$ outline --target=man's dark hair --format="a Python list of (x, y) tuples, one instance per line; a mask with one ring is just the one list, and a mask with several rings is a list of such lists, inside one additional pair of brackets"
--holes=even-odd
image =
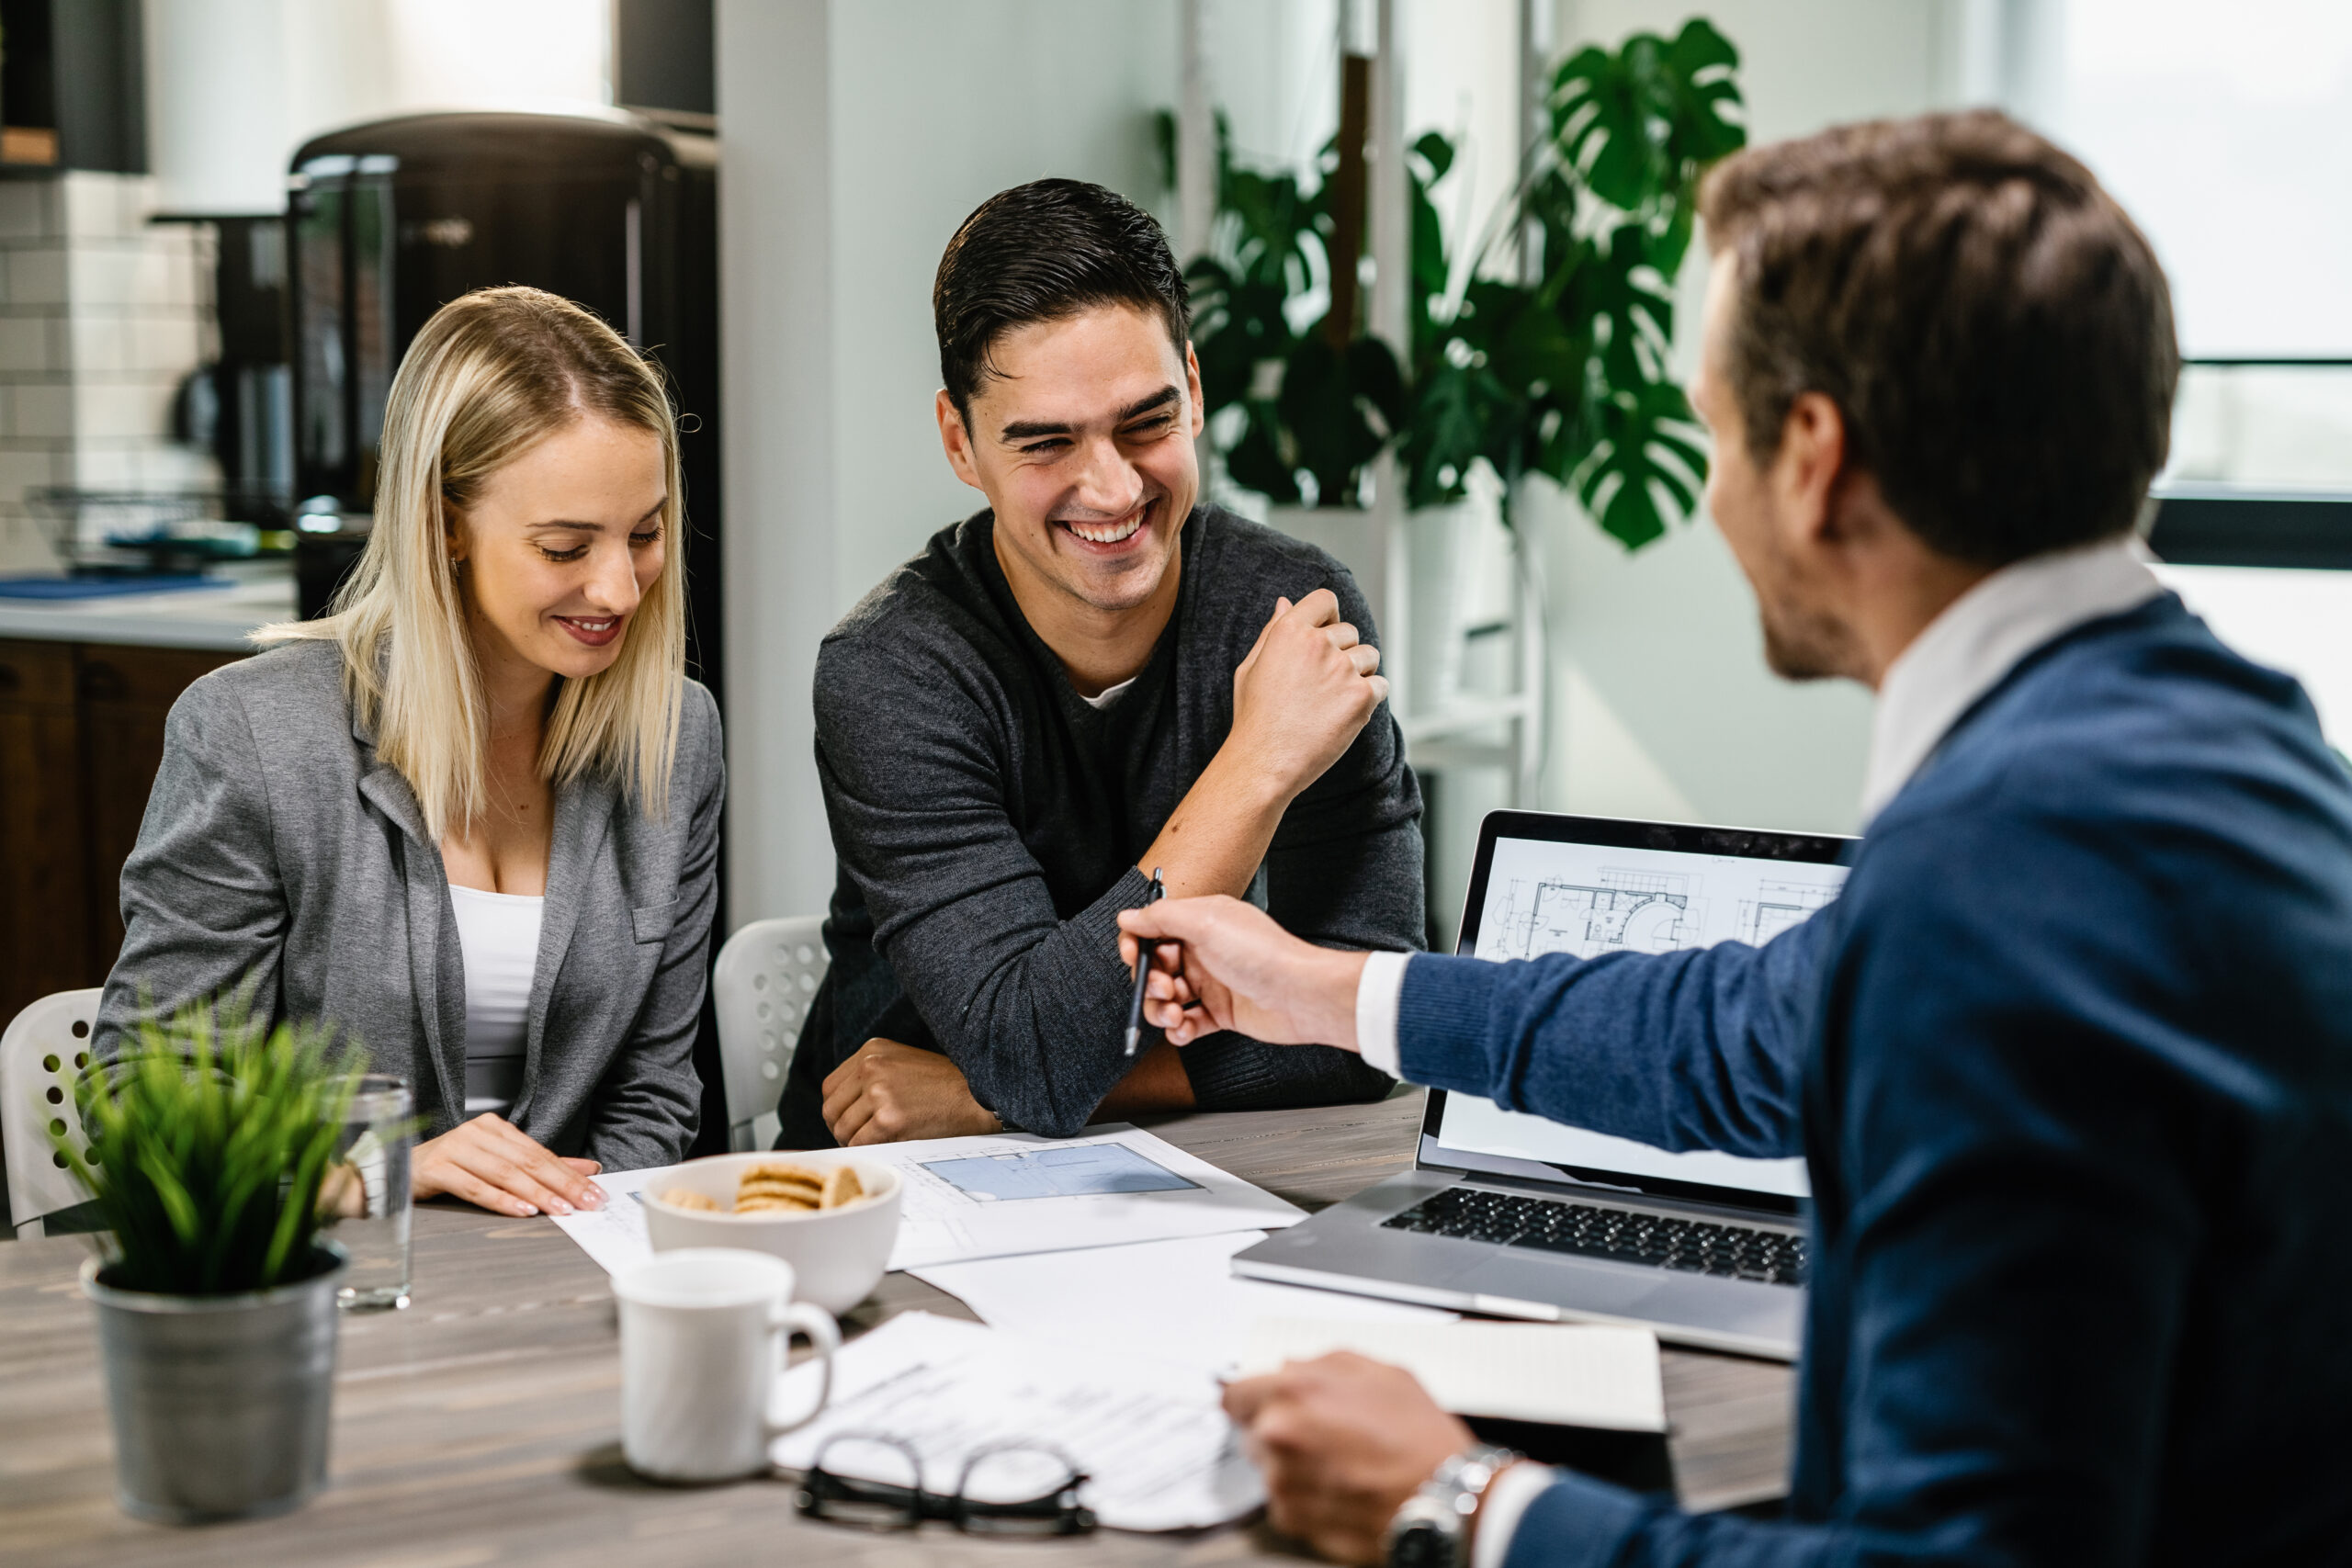
[(1725, 374), (1758, 462), (1777, 453), (1786, 415), (1800, 392), (1822, 392), (1840, 409), (1853, 461), (1874, 476), (1892, 510), (1933, 550), (1986, 567), (2119, 535), (2130, 529), (2166, 452), (2178, 361), (2167, 283), (2145, 238), (2082, 164), (2003, 115), (1983, 110), (1849, 126), (1735, 155), (1707, 176), (1700, 199), (1710, 246), (1736, 259)]
[(970, 400), (994, 369), (989, 352), (1003, 333), (1024, 325), (1060, 320), (1102, 305), (1127, 305), (1159, 316), (1180, 353), (1189, 340), (1189, 294), (1162, 231), (1149, 214), (1113, 191), (1086, 182), (1052, 177), (1001, 191), (968, 216), (947, 246), (934, 279), (933, 308), (944, 388), (967, 421)]

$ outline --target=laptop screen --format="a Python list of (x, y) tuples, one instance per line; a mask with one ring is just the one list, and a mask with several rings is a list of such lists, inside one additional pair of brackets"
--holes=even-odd
[[(1848, 872), (1838, 861), (1853, 840), (1835, 838), (1499, 811), (1485, 821), (1458, 951), (1484, 959), (1521, 959), (1555, 953), (1588, 958), (1613, 952), (1666, 953), (1733, 940), (1761, 944), (1832, 902)], [(1538, 1179), (1549, 1178), (1791, 1213), (1808, 1193), (1803, 1159), (1753, 1159), (1711, 1152), (1673, 1152), (1503, 1110), (1486, 1099), (1433, 1091), (1423, 1131), (1422, 1163)]]

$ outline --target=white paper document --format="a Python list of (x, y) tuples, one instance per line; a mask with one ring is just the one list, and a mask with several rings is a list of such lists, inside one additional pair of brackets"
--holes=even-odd
[[(1221, 1408), (1216, 1380), (1197, 1372), (1098, 1354), (927, 1314), (898, 1316), (839, 1351), (831, 1403), (811, 1424), (775, 1441), (770, 1457), (781, 1469), (805, 1471), (833, 1433), (886, 1434), (911, 1446), (922, 1461), (924, 1489), (944, 1494), (955, 1489), (967, 1455), (984, 1443), (1012, 1439), (1050, 1444), (1090, 1478), (1080, 1496), (1105, 1527), (1147, 1531), (1205, 1527), (1238, 1518), (1262, 1503), (1262, 1486)], [(808, 1362), (788, 1373), (777, 1402), (795, 1410), (815, 1396), (819, 1368)], [(843, 1457), (860, 1451), (847, 1446), (828, 1456), (828, 1467), (854, 1469)]]
[(1261, 1318), (1250, 1330), (1241, 1366), (1246, 1376), (1272, 1371), (1287, 1360), (1306, 1359), (1344, 1348), (1412, 1371), (1441, 1406), (1455, 1414), (1629, 1431), (1664, 1432), (1666, 1423), (1657, 1340), (1648, 1329), (1590, 1325), (1551, 1325), (1464, 1321), (1441, 1325)]
[(1233, 1277), (1231, 1257), (1263, 1238), (1263, 1232), (1251, 1232), (928, 1266), (914, 1270), (918, 1277), (958, 1298), (991, 1326), (1093, 1349), (1167, 1362), (1212, 1374), (1229, 1372), (1239, 1363), (1255, 1318), (1326, 1316), (1352, 1321), (1443, 1323), (1455, 1319), (1452, 1312)]
[[(861, 1146), (855, 1158), (899, 1169), (905, 1182), (899, 1234), (888, 1267), (897, 1270), (962, 1260), (1283, 1227), (1305, 1218), (1303, 1211), (1139, 1129), (1125, 1125), (1063, 1141), (1013, 1134)], [(610, 1273), (650, 1256), (639, 1192), (657, 1185), (673, 1168), (597, 1176), (610, 1200), (604, 1210), (560, 1217), (555, 1222)]]
[(553, 1222), (610, 1274), (617, 1274), (633, 1264), (650, 1259), (652, 1252), (642, 1207), (642, 1190), (677, 1168), (672, 1167), (628, 1172), (604, 1173), (593, 1179), (606, 1193), (606, 1206), (597, 1211), (578, 1210), (569, 1216), (553, 1216)]

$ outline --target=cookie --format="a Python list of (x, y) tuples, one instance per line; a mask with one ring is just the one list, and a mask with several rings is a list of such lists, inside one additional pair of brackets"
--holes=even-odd
[(741, 1176), (734, 1212), (741, 1213), (811, 1211), (820, 1207), (826, 1177), (822, 1171), (782, 1162), (763, 1162), (749, 1168)]
[(662, 1201), (677, 1208), (704, 1212), (720, 1212), (718, 1201), (702, 1193), (680, 1188), (673, 1188), (661, 1194)]
[(862, 1184), (854, 1169), (846, 1164), (835, 1165), (828, 1173), (820, 1193), (820, 1207), (829, 1209), (844, 1205), (865, 1195)]
[(819, 1206), (815, 1201), (790, 1195), (755, 1195), (740, 1197), (734, 1211), (738, 1215), (787, 1213), (794, 1213), (816, 1212)]

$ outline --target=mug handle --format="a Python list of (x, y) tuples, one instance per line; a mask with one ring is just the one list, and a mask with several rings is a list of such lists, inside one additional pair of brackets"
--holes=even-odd
[(834, 1362), (841, 1342), (837, 1324), (831, 1314), (811, 1303), (797, 1303), (782, 1305), (771, 1314), (771, 1327), (786, 1342), (779, 1349), (779, 1366), (783, 1363), (791, 1331), (797, 1329), (808, 1336), (822, 1365), (819, 1393), (809, 1408), (792, 1421), (777, 1421), (771, 1407), (766, 1425), (771, 1438), (794, 1430), (814, 1419), (829, 1404)]

